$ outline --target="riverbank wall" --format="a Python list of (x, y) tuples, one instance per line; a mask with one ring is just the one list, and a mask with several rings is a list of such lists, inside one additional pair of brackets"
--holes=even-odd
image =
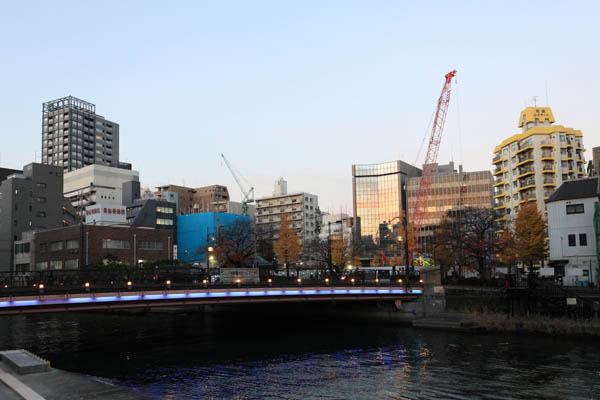
[(0, 353), (0, 399), (7, 400), (67, 400), (84, 399), (107, 400), (126, 400), (143, 399), (143, 397), (135, 394), (126, 389), (119, 387), (93, 377), (61, 370), (50, 367), (50, 363), (25, 350), (9, 350)]

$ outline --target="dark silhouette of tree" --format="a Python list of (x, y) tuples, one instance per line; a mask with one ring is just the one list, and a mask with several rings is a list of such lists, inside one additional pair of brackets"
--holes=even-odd
[[(441, 250), (441, 246), (445, 246), (446, 256), (450, 259), (458, 259), (462, 264), (476, 268), (481, 277), (487, 277), (490, 272), (490, 268), (496, 254), (499, 250), (498, 232), (503, 226), (497, 221), (497, 217), (490, 209), (468, 209), (455, 212), (449, 217), (448, 221), (440, 231), (435, 241), (437, 247)], [(444, 256), (443, 252), (440, 256)]]
[(220, 230), (214, 247), (216, 256), (221, 267), (228, 267), (241, 268), (251, 266), (254, 257), (255, 245), (254, 233), (250, 221), (246, 219), (237, 219), (236, 221)]

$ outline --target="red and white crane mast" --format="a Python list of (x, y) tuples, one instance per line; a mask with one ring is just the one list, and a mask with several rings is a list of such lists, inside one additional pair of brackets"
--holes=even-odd
[(451, 82), (457, 71), (453, 70), (445, 75), (445, 82), (440, 96), (438, 100), (437, 108), (429, 141), (428, 148), (424, 164), (416, 201), (416, 208), (412, 219), (415, 235), (415, 240), (418, 240), (424, 221), (424, 217), (438, 155), (439, 148), (444, 127), (449, 104), (451, 91)]

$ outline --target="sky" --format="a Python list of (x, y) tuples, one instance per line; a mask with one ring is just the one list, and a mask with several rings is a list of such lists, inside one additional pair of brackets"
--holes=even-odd
[(519, 112), (537, 96), (537, 104), (551, 107), (558, 124), (583, 130), (586, 160), (591, 158), (591, 148), (600, 145), (597, 119), (600, 61), (600, 2), (558, 1), (297, 1), (178, 1), (168, 2), (138, 1), (67, 2), (57, 1), (4, 2), (0, 14), (0, 136), (0, 167), (17, 168), (41, 158), (41, 103), (70, 95), (95, 103), (97, 113), (120, 124), (120, 158), (139, 170), (142, 186), (176, 184), (194, 187), (216, 184), (228, 185), (232, 200), (241, 201), (241, 193), (220, 156), (222, 152), (254, 188), (257, 197), (271, 196), (274, 181), (281, 176), (288, 180), (288, 191), (306, 191), (317, 195), (323, 211), (352, 213), (352, 165), (401, 160), (421, 166), (426, 150), (423, 144), (447, 71), (457, 70), (438, 162), (463, 164), (466, 171), (490, 170), (494, 147), (518, 130)]

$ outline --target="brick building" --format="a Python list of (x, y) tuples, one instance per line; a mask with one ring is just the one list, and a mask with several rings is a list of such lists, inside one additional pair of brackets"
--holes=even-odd
[(79, 225), (36, 232), (33, 247), (35, 258), (35, 271), (46, 270), (76, 269), (84, 265), (100, 264), (114, 257), (114, 262), (126, 265), (133, 265), (145, 262), (172, 259), (173, 232), (171, 231), (122, 225), (105, 226), (99, 225)]
[(227, 187), (220, 185), (214, 185), (203, 187), (193, 188), (174, 185), (158, 186), (155, 195), (161, 195), (166, 192), (178, 193), (178, 215), (185, 215), (206, 212), (214, 212), (219, 211), (215, 203), (226, 201), (230, 199)]

